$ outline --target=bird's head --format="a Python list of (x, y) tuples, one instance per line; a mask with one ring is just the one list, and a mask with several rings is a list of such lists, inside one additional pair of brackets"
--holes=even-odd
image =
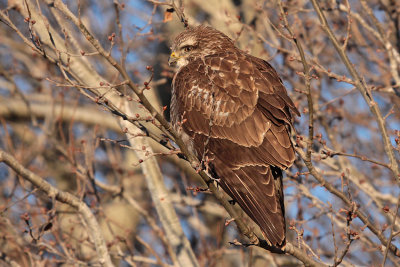
[(230, 48), (234, 48), (233, 41), (223, 33), (210, 27), (206, 26), (198, 26), (196, 27), (191, 27), (180, 33), (175, 39), (172, 48), (171, 47), (172, 52), (168, 62), (170, 66), (175, 66), (182, 67), (186, 65), (190, 62), (197, 59), (205, 56), (214, 54), (225, 51)]

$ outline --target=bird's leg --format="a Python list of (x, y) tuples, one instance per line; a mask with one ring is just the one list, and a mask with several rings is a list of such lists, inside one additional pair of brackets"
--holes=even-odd
[(214, 182), (216, 182), (218, 188), (220, 180), (219, 178), (214, 178), (214, 176), (212, 174), (213, 172), (210, 173), (210, 169), (211, 170), (208, 166), (208, 163), (204, 164), (206, 163), (203, 161), (200, 162), (192, 162), (191, 164), (192, 168), (194, 168), (196, 172), (197, 173), (198, 173), (203, 170), (204, 170), (206, 174), (207, 174), (210, 179), (207, 183), (208, 184)]
[(204, 158), (204, 162), (203, 160), (202, 163), (204, 167), (206, 172), (212, 181), (213, 181), (217, 183), (217, 187), (218, 185), (219, 187), (220, 179), (215, 177), (218, 177), (214, 170), (212, 165), (210, 163), (212, 159), (207, 155), (206, 156), (202, 158)]
[(210, 179), (218, 184), (216, 185), (219, 186), (220, 180), (219, 178), (215, 178), (211, 176), (210, 175)]

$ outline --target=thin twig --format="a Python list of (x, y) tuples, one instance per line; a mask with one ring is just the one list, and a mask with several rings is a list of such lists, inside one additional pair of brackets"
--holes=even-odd
[[(364, 80), (359, 74), (349, 58), (345, 50), (340, 45), (327, 21), (327, 20), (320, 7), (318, 1), (312, 0), (311, 1), (321, 23), (321, 28), (325, 31), (343, 62), (355, 81), (355, 86), (359, 91), (363, 97), (371, 112), (374, 116), (380, 130), (384, 145), (384, 148), (390, 162), (390, 169), (398, 183), (400, 178), (400, 173), (398, 165), (390, 139), (386, 129), (385, 120), (384, 120), (378, 105), (374, 100), (372, 95)], [(395, 222), (397, 215), (398, 209), (397, 209), (393, 218), (390, 237), (387, 239), (380, 233), (377, 235), (382, 243), (386, 246), (384, 261), (386, 260), (387, 251), (390, 249), (396, 255), (400, 256), (400, 253), (397, 247), (391, 244)], [(400, 196), (398, 199), (397, 208), (400, 203)]]
[(36, 187), (47, 194), (48, 197), (66, 204), (76, 209), (83, 217), (88, 227), (88, 233), (91, 237), (99, 257), (98, 261), (102, 265), (111, 267), (114, 266), (112, 262), (103, 236), (100, 230), (100, 227), (95, 217), (87, 205), (75, 196), (67, 192), (64, 192), (54, 187), (41, 177), (30, 171), (23, 166), (12, 156), (4, 151), (0, 150), (0, 161), (5, 163), (24, 179), (32, 183)]

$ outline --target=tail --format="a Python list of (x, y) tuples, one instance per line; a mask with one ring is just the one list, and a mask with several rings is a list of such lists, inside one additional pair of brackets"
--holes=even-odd
[[(271, 172), (271, 174), (274, 180), (275, 188), (276, 198), (279, 203), (280, 208), (282, 217), (281, 218), (283, 221), (283, 226), (281, 229), (282, 233), (283, 233), (282, 237), (282, 241), (280, 244), (276, 244), (277, 247), (284, 249), (284, 248), (286, 244), (286, 230), (285, 209), (284, 203), (283, 182), (283, 175), (282, 170), (278, 167), (270, 166)], [(268, 240), (268, 238), (263, 230), (262, 231), (263, 235), (266, 240)]]
[(286, 243), (286, 230), (282, 178), (282, 172), (280, 168), (271, 166), (244, 166), (237, 169), (224, 168), (224, 170), (220, 170), (222, 166), (218, 166), (219, 168), (221, 180), (221, 186), (240, 206), (246, 213), (260, 228), (264, 237), (269, 245), (274, 247), (283, 249)]

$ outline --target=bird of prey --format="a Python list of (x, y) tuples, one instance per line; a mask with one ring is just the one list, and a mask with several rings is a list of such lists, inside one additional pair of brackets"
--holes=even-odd
[(263, 60), (248, 54), (236, 47), (231, 39), (221, 32), (208, 26), (188, 27), (175, 38), (168, 64), (178, 67), (172, 82), (171, 122), (189, 148), (198, 158), (206, 168), (210, 176), (217, 180), (226, 193), (233, 199), (260, 228), (270, 246), (283, 248), (285, 244), (285, 220), (282, 178), (282, 170), (291, 166), (295, 158), (295, 153), (290, 138), (290, 127), (292, 127), (292, 112), (300, 115), (294, 104), (287, 94), (286, 90), (279, 76), (270, 64)]

